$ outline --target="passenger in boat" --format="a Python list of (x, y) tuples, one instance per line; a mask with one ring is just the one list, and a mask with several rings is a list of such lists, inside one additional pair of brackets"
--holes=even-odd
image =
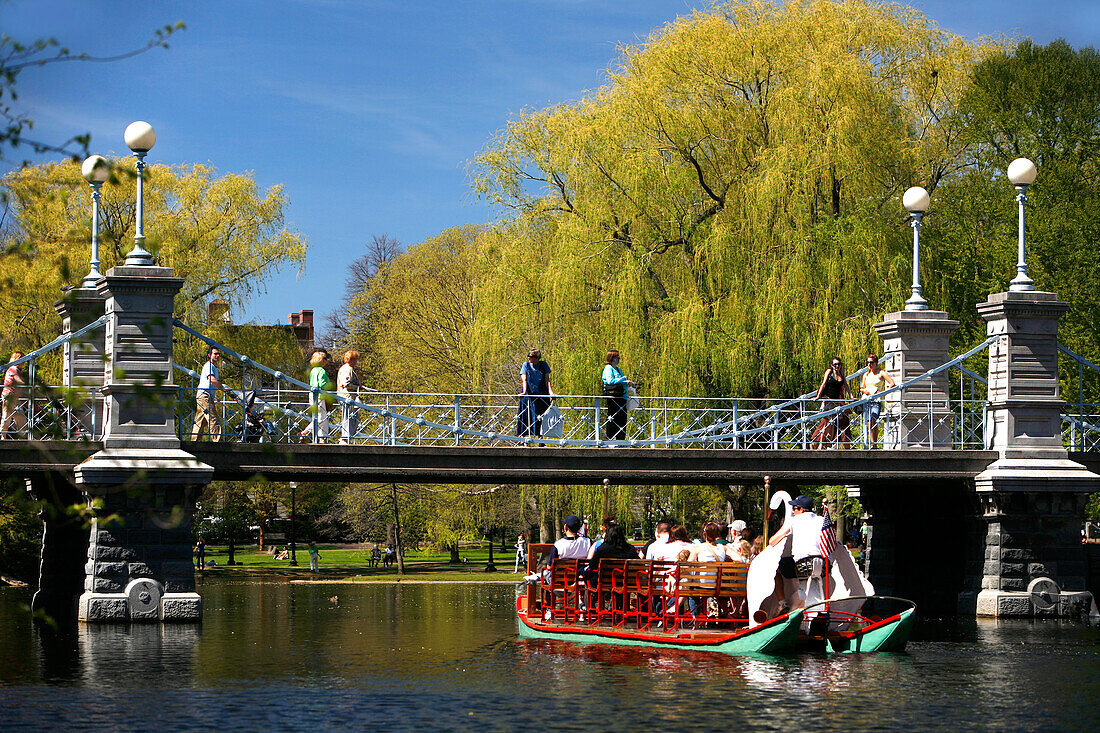
[(583, 559), (587, 557), (591, 544), (589, 540), (579, 534), (582, 526), (582, 521), (577, 515), (568, 515), (563, 522), (564, 536), (556, 541), (551, 549), (548, 562), (551, 565), (557, 558), (568, 559)]
[(613, 559), (628, 559), (635, 560), (639, 559), (638, 549), (627, 541), (625, 530), (617, 523), (613, 523), (608, 527), (604, 538), (595, 552), (589, 554), (590, 563), (585, 575), (589, 582), (594, 582), (598, 577), (598, 569), (600, 560), (604, 558)]
[[(668, 541), (662, 546), (653, 559), (658, 561), (679, 562), (687, 561), (690, 556), (693, 547), (687, 529), (681, 525), (676, 525), (671, 528)], [(672, 597), (675, 591), (677, 574), (674, 567), (665, 577), (664, 585), (670, 609), (674, 602)]]
[(644, 551), (645, 560), (653, 560), (658, 558), (663, 549), (663, 546), (668, 543), (671, 526), (669, 522), (665, 521), (661, 521), (656, 525), (655, 532), (655, 538), (645, 546)]
[(746, 563), (750, 562), (753, 556), (753, 552), (751, 540), (755, 536), (751, 529), (746, 528), (742, 531), (740, 536), (733, 544), (733, 559)]
[[(704, 524), (702, 531), (703, 540), (700, 544), (693, 546), (690, 558), (690, 562), (726, 562), (728, 558), (725, 546), (717, 544), (722, 529), (718, 523), (712, 521)], [(689, 612), (697, 615), (700, 610), (706, 611), (705, 599), (698, 599), (692, 596), (689, 600)], [(715, 584), (717, 579), (713, 578)]]
[(617, 520), (613, 517), (608, 516), (603, 519), (600, 528), (600, 537), (594, 541), (590, 547), (587, 557), (588, 559), (592, 559), (595, 551), (600, 547), (604, 540), (604, 538), (609, 527), (617, 524)]
[(752, 557), (754, 558), (760, 554), (765, 548), (764, 535), (758, 535), (752, 542)]

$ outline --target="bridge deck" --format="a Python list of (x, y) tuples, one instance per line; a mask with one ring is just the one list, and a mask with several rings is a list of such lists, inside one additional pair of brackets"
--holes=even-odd
[[(767, 473), (775, 482), (809, 484), (853, 484), (888, 480), (901, 481), (972, 478), (997, 457), (995, 452), (968, 450), (693, 450), (689, 449), (453, 447), (251, 444), (184, 442), (181, 447), (215, 469), (215, 480), (245, 480), (258, 474), (275, 481), (320, 481), (466, 483), (597, 483), (606, 477), (620, 484), (685, 484), (756, 483)], [(0, 441), (0, 476), (30, 476), (67, 472), (102, 446), (95, 442), (35, 441)], [(1094, 469), (1100, 466), (1100, 455), (1087, 453), (1070, 455)]]

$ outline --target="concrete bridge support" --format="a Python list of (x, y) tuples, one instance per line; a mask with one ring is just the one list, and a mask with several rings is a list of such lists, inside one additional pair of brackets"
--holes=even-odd
[(976, 557), (970, 563), (966, 589), (960, 597), (960, 608), (984, 616), (1077, 616), (1088, 612), (1094, 600), (1085, 590), (1085, 557), (1080, 535), (1087, 493), (1100, 490), (1100, 477), (1070, 459), (1062, 441), (1057, 342), (1058, 319), (1070, 307), (1050, 292), (1026, 291), (993, 294), (977, 308), (987, 323), (987, 333), (998, 338), (989, 351), (987, 445), (1001, 456), (974, 479), (979, 511), (980, 567)]
[(78, 618), (90, 622), (145, 621), (200, 621), (202, 601), (194, 591), (194, 571), (191, 562), (191, 517), (198, 492), (212, 477), (212, 469), (181, 449), (175, 430), (174, 405), (177, 395), (172, 372), (172, 324), (174, 297), (183, 284), (171, 270), (128, 258), (125, 264), (111, 269), (96, 288), (106, 302), (104, 381), (105, 416), (103, 449), (75, 468), (76, 481), (88, 497), (93, 516), (85, 570), (85, 587), (78, 604)]
[[(99, 388), (104, 384), (104, 350), (105, 337), (103, 329), (95, 329), (77, 340), (66, 343), (63, 348), (63, 386), (80, 390), (82, 394), (90, 387)], [(98, 291), (86, 288), (75, 288), (67, 293), (65, 297), (54, 304), (55, 309), (62, 319), (62, 335), (75, 333), (104, 315), (105, 303), (103, 297)], [(97, 394), (73, 412), (89, 435), (98, 434), (102, 425), (104, 400), (101, 395)]]
[[(949, 360), (949, 338), (959, 325), (959, 321), (951, 320), (945, 311), (904, 311), (886, 314), (882, 322), (875, 325), (876, 330), (883, 339), (883, 352), (893, 354), (879, 363), (899, 383), (913, 379)], [(918, 447), (952, 448), (952, 418), (949, 406), (949, 374), (941, 373), (926, 384), (886, 395), (883, 416), (886, 422), (883, 434), (883, 447), (887, 449)]]
[(89, 533), (84, 516), (74, 513), (71, 508), (82, 503), (84, 498), (83, 492), (73, 484), (70, 477), (58, 474), (47, 477), (38, 476), (27, 480), (28, 488), (37, 499), (45, 504), (39, 516), (43, 521), (43, 531), (38, 588), (32, 600), (32, 610), (42, 612), (54, 619), (72, 619), (76, 617), (77, 599), (83, 590), (85, 578), (85, 559), (88, 548)]
[[(1031, 291), (995, 293), (977, 308), (987, 323), (987, 333), (996, 338), (989, 351), (986, 446), (999, 456), (971, 481), (866, 482), (851, 490), (871, 514), (867, 572), (879, 592), (931, 600), (937, 612), (949, 612), (952, 598), (959, 614), (1000, 617), (1078, 616), (1089, 612), (1094, 599), (1085, 590), (1086, 561), (1079, 534), (1088, 493), (1100, 490), (1100, 477), (1070, 459), (1062, 441), (1057, 348), (1058, 319), (1069, 307), (1053, 293)], [(947, 361), (947, 340), (958, 324), (942, 312), (889, 313), (876, 328), (886, 341), (884, 350), (900, 352), (887, 367), (895, 379), (906, 380)], [(948, 447), (951, 437), (950, 416), (946, 414), (947, 375), (927, 390), (898, 396), (884, 411), (903, 405), (916, 413), (910, 420), (898, 420), (886, 430), (886, 448)]]

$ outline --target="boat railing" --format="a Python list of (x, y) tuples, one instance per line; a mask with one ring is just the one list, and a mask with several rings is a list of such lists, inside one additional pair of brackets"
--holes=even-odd
[(717, 627), (733, 628), (748, 625), (746, 596), (747, 564), (740, 562), (676, 562), (656, 560), (603, 559), (589, 569), (587, 560), (559, 559), (539, 572), (539, 556), (549, 554), (552, 545), (530, 544), (528, 548), (528, 571), (535, 581), (527, 585), (528, 618), (561, 625), (620, 628), (657, 629), (672, 633), (690, 629)]

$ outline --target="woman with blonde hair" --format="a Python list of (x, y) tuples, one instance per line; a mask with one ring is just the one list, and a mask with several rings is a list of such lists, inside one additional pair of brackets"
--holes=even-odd
[(316, 347), (311, 354), (311, 368), (309, 376), (311, 407), (313, 411), (313, 434), (319, 442), (327, 442), (329, 435), (328, 412), (328, 404), (331, 397), (324, 393), (332, 390), (332, 381), (328, 375), (325, 365), (331, 360), (327, 351)]
[[(360, 383), (355, 368), (361, 355), (355, 350), (348, 350), (344, 355), (344, 362), (337, 374), (337, 394), (342, 397), (353, 400), (358, 400)], [(351, 439), (358, 430), (358, 408), (345, 402), (342, 406), (341, 433), (340, 444), (349, 444)]]

